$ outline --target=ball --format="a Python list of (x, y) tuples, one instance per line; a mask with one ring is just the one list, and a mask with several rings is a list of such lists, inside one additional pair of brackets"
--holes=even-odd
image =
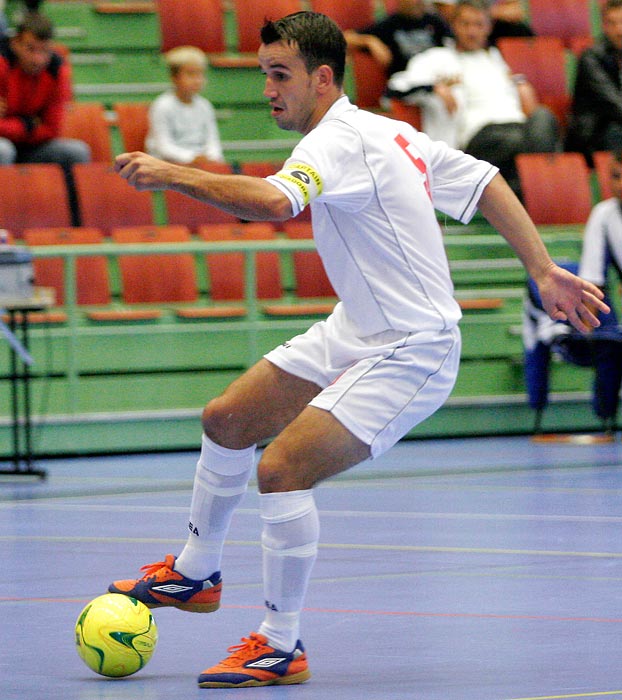
[(88, 667), (102, 676), (115, 677), (124, 677), (135, 673), (145, 666), (150, 659), (156, 646), (158, 637), (157, 627), (150, 611), (143, 603), (131, 597), (119, 594), (103, 594), (87, 604), (78, 617), (75, 627), (75, 641), (78, 654)]

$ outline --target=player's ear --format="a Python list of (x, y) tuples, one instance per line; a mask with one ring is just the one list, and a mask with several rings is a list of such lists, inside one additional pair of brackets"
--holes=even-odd
[(317, 88), (322, 92), (324, 92), (334, 86), (334, 74), (332, 68), (326, 64), (322, 64), (316, 69), (315, 74)]

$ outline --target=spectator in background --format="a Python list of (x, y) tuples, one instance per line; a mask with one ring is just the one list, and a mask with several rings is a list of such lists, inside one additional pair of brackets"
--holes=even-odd
[(578, 60), (572, 105), (565, 146), (567, 150), (582, 152), (591, 164), (591, 153), (601, 150), (618, 150), (622, 142), (622, 0), (607, 0), (602, 8), (602, 27), (603, 35), (594, 45), (583, 52)]
[[(533, 36), (534, 32), (526, 20), (523, 4), (520, 0), (493, 0), (489, 3), (492, 22), (492, 29), (488, 40), (491, 45), (496, 45), (498, 38), (505, 37)], [(434, 2), (435, 10), (449, 23), (457, 0), (446, 0), (442, 2)]]
[(5, 9), (5, 0), (0, 0), (0, 49), (1, 51), (4, 47), (8, 38), (8, 23), (6, 18)]
[(155, 157), (172, 162), (200, 167), (212, 161), (224, 161), (214, 108), (210, 102), (200, 95), (206, 84), (205, 74), (207, 63), (205, 54), (198, 48), (190, 46), (181, 46), (171, 50), (164, 56), (171, 75), (172, 88), (156, 98), (150, 108), (149, 117), (150, 127), (146, 142), (147, 151)]
[[(622, 149), (622, 142), (618, 142), (618, 148), (613, 154), (609, 175), (612, 197), (596, 204), (592, 210), (585, 227), (579, 273), (608, 294), (609, 271), (615, 271), (618, 280), (622, 282)], [(605, 421), (605, 429), (614, 431), (619, 404), (619, 391), (622, 384), (622, 351), (618, 335), (612, 340), (604, 340), (593, 345), (594, 360), (602, 371), (596, 375), (596, 390), (594, 400), (594, 407), (597, 415)]]
[(461, 0), (456, 4), (451, 25), (456, 45), (430, 49), (417, 55), (409, 61), (406, 71), (394, 75), (389, 82), (389, 95), (421, 105), (423, 114), (423, 129), (433, 140), (441, 140), (478, 158), (489, 161), (498, 167), (514, 191), (521, 196), (520, 185), (514, 161), (519, 152), (552, 152), (559, 148), (559, 130), (556, 118), (547, 108), (539, 105), (534, 89), (522, 75), (513, 75), (496, 47), (489, 47), (488, 40), (492, 25), (488, 5), (485, 0)]
[(10, 38), (0, 55), (0, 166), (17, 162), (59, 163), (63, 168), (67, 182), (69, 198), (74, 226), (79, 224), (79, 214), (71, 169), (73, 164), (90, 161), (90, 150), (87, 144), (78, 140), (59, 137), (67, 96), (71, 93), (68, 65), (52, 48), (53, 26), (48, 17), (38, 13), (26, 13), (16, 27), (15, 35)]
[(435, 13), (427, 10), (425, 0), (398, 0), (398, 11), (359, 32), (352, 30), (344, 32), (349, 49), (366, 49), (387, 71), (388, 76), (405, 69), (409, 59), (416, 54), (431, 47), (443, 45), (445, 39), (450, 36), (450, 30), (445, 21)]
[(622, 282), (622, 149), (622, 143), (613, 154), (609, 175), (612, 197), (599, 202), (594, 207), (591, 212), (586, 225), (584, 234), (580, 270), (580, 274), (606, 292), (609, 271), (613, 268)]

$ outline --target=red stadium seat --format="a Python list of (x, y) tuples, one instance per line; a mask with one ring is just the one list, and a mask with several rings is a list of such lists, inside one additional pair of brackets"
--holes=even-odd
[(356, 99), (356, 103), (360, 108), (367, 109), (380, 109), (380, 100), (385, 90), (387, 82), (387, 74), (385, 68), (373, 58), (371, 54), (364, 50), (358, 49), (354, 49), (349, 52), (349, 56), (352, 63), (352, 67), (355, 85)]
[(145, 102), (118, 102), (113, 105), (113, 109), (117, 117), (117, 124), (121, 137), (123, 147), (126, 152), (139, 151), (145, 151), (145, 141), (149, 128), (149, 103)]
[[(76, 257), (76, 300), (78, 305), (105, 305), (111, 302), (107, 258), (103, 256)], [(66, 227), (27, 228), (24, 232), (24, 241), (30, 246), (74, 245), (97, 244), (102, 243), (104, 239), (103, 233), (98, 228)], [(65, 271), (63, 258), (35, 258), (33, 265), (35, 276), (35, 283), (39, 286), (54, 288), (56, 304), (60, 306), (65, 305)]]
[(311, 10), (324, 14), (328, 16), (335, 21), (338, 26), (344, 31), (351, 29), (362, 29), (374, 23), (375, 16), (373, 0), (350, 0), (347, 3), (342, 0), (311, 0)]
[(524, 74), (533, 86), (541, 103), (549, 107), (556, 116), (562, 128), (567, 122), (571, 100), (571, 95), (567, 84), (566, 61), (566, 52), (561, 38), (549, 36), (537, 36), (535, 37), (505, 37), (498, 40), (497, 45), (503, 57), (514, 73)]
[[(167, 223), (172, 224), (186, 225), (192, 232), (196, 232), (199, 226), (204, 224), (221, 223), (235, 223), (239, 221), (237, 217), (218, 208), (172, 190), (165, 190), (164, 195), (167, 213)], [(223, 163), (211, 163), (208, 170), (222, 174), (233, 174), (233, 169), (229, 164)]]
[(150, 192), (135, 190), (106, 163), (84, 163), (75, 165), (73, 169), (83, 225), (100, 228), (108, 235), (114, 227), (137, 225), (152, 225), (154, 221), (152, 196)]
[(260, 45), (260, 30), (264, 23), (265, 19), (275, 20), (303, 9), (300, 0), (251, 0), (233, 0), (238, 39), (238, 52), (256, 53)]
[[(0, 228), (9, 230), (16, 238), (20, 238), (25, 228), (51, 226), (72, 226), (65, 179), (61, 166), (57, 164), (47, 164), (35, 163), (6, 165), (0, 167), (0, 207)], [(17, 193), (9, 197), (8, 193)]]
[(221, 0), (157, 0), (157, 7), (161, 39), (160, 48), (163, 53), (180, 45), (190, 45), (198, 47), (206, 53), (220, 53), (225, 51), (224, 9)]
[[(210, 297), (217, 301), (242, 301), (245, 297), (245, 266), (243, 253), (208, 253), (206, 257), (210, 280)], [(275, 238), (275, 228), (267, 222), (256, 223), (216, 224), (200, 226), (198, 230), (199, 237), (206, 241), (226, 241), (271, 240)], [(261, 252), (256, 255), (257, 293), (258, 299), (276, 299), (282, 296), (279, 254), (275, 252)]]
[[(296, 284), (296, 292), (299, 297), (336, 297), (335, 292), (326, 274), (321, 258), (316, 251), (299, 251), (293, 253), (293, 261)], [(313, 239), (311, 222), (299, 222), (293, 219), (285, 222), (284, 229), (287, 236), (292, 239)]]
[(529, 0), (529, 12), (531, 25), (536, 35), (541, 36), (553, 36), (562, 39), (566, 47), (570, 47), (570, 43), (573, 37), (590, 35), (592, 31), (591, 22), (591, 10), (589, 0)]
[(610, 171), (613, 160), (613, 154), (608, 151), (600, 151), (592, 154), (600, 195), (600, 199), (608, 199), (612, 197)]
[(583, 155), (578, 153), (564, 152), (566, 153), (550, 153), (520, 154), (515, 158), (526, 208), (536, 225), (553, 224), (584, 224), (589, 216), (592, 206), (589, 169)]
[(105, 162), (110, 163), (112, 159), (112, 148), (109, 124), (106, 119), (104, 105), (97, 102), (72, 102), (67, 105), (61, 129), (61, 136), (63, 137), (79, 139), (87, 143), (91, 151), (91, 160), (97, 162)]
[[(149, 255), (119, 255), (118, 262), (121, 275), (123, 301), (128, 304), (142, 304), (186, 302), (197, 301), (198, 293), (194, 257), (191, 253), (166, 253)], [(116, 243), (162, 243), (187, 242), (191, 240), (190, 231), (184, 226), (138, 226), (134, 227), (120, 227), (112, 230), (112, 240)]]

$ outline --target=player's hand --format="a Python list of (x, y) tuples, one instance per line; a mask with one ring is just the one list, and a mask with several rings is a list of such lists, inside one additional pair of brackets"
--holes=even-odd
[(122, 153), (115, 158), (114, 169), (135, 188), (140, 191), (154, 191), (167, 189), (173, 180), (174, 169), (179, 166), (158, 159), (141, 152)]
[(456, 113), (458, 109), (458, 103), (454, 94), (450, 87), (458, 81), (453, 81), (449, 79), (437, 82), (434, 87), (434, 92), (441, 100), (445, 106), (448, 114), (452, 115)]
[(610, 309), (603, 301), (603, 292), (595, 285), (583, 279), (556, 265), (552, 265), (546, 271), (541, 280), (536, 280), (545, 310), (553, 320), (569, 321), (579, 332), (586, 334), (601, 325), (597, 317), (598, 312), (609, 313)]

